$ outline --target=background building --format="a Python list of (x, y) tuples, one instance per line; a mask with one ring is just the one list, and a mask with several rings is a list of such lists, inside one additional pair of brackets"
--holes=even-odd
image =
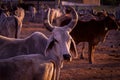
[[(100, 5), (100, 0), (60, 0), (63, 1), (76, 2), (82, 4), (95, 5)], [(0, 0), (0, 1), (4, 2), (8, 2), (8, 1), (22, 3), (23, 2), (27, 3), (31, 3), (32, 1), (35, 2), (39, 2), (37, 1), (42, 2), (55, 2), (57, 0)]]

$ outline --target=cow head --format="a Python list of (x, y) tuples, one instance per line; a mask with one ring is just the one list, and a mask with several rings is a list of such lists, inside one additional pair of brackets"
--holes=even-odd
[(48, 18), (49, 18), (50, 11), (51, 9), (48, 10), (48, 15), (47, 19), (44, 24), (45, 24), (45, 26), (49, 28), (52, 32), (52, 34), (48, 40), (48, 43), (45, 51), (45, 55), (49, 55), (49, 53), (51, 53), (52, 50), (53, 54), (54, 52), (56, 56), (61, 60), (66, 60), (70, 61), (72, 58), (71, 59), (70, 47), (73, 46), (74, 46), (74, 50), (72, 51), (75, 51), (73, 55), (77, 56), (78, 55), (77, 53), (76, 46), (74, 41), (70, 35), (69, 33), (71, 32), (71, 31), (75, 26), (78, 20), (78, 16), (75, 10), (73, 9), (75, 8), (70, 7), (68, 7), (72, 9), (72, 14), (73, 14), (71, 22), (67, 25), (66, 25), (63, 27), (59, 27), (51, 25)]
[(107, 17), (106, 16), (104, 20), (105, 24), (105, 28), (106, 26), (105, 30), (110, 30), (115, 29), (115, 30), (119, 28), (119, 27), (116, 21), (112, 18), (108, 16)]
[(45, 55), (49, 55), (50, 51), (52, 50), (54, 51), (52, 51), (54, 55), (54, 52), (56, 56), (61, 59), (62, 57), (62, 61), (64, 59), (65, 60), (69, 60), (70, 62), (71, 58), (71, 55), (69, 50), (70, 48), (70, 46), (72, 39), (68, 32), (64, 32), (64, 30), (55, 29), (52, 33), (52, 34), (48, 40), (47, 46), (45, 52), (46, 50)]

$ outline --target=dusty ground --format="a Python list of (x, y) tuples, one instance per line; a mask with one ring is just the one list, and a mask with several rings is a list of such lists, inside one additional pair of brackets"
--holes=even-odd
[[(87, 42), (86, 45), (86, 51), (85, 58), (84, 60), (80, 60), (79, 58), (75, 60), (74, 60), (71, 62), (66, 62), (64, 63), (64, 67), (61, 69), (60, 80), (120, 80), (120, 31), (110, 31), (107, 35), (106, 40), (105, 42), (98, 45), (95, 52), (95, 60), (94, 64), (88, 64), (87, 51)], [(51, 33), (49, 32), (44, 28), (43, 29), (43, 25), (39, 23), (28, 22), (29, 20), (29, 18), (25, 18), (22, 30), (21, 34), (21, 38), (23, 38), (27, 36), (36, 31), (40, 31), (44, 33), (44, 34), (48, 36)], [(81, 50), (82, 44), (81, 43), (78, 45), (77, 46), (78, 51), (80, 54)]]

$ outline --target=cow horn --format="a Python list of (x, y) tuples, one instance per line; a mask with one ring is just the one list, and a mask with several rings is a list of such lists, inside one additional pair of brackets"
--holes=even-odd
[[(69, 6), (66, 6), (66, 8), (70, 8), (71, 10), (72, 18), (71, 22), (67, 25), (63, 26), (64, 29), (70, 32), (76, 25), (78, 20), (78, 15), (74, 8)], [(45, 27), (50, 31), (51, 31), (56, 27), (52, 25), (51, 25), (49, 20), (50, 14), (51, 9), (49, 7), (48, 11), (47, 18), (44, 22)]]
[(44, 22), (45, 27), (50, 31), (52, 31), (53, 30), (55, 26), (53, 26), (51, 25), (49, 20), (50, 14), (51, 9), (49, 7), (47, 14), (46, 20)]
[(70, 32), (71, 30), (72, 32), (72, 30), (76, 25), (78, 21), (78, 15), (76, 11), (73, 7), (68, 6), (66, 7), (71, 9), (72, 19), (68, 25), (63, 26), (63, 28), (64, 28)]

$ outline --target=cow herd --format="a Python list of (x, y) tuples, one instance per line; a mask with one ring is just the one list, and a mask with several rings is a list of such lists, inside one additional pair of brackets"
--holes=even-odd
[[(99, 42), (103, 42), (107, 32), (111, 30), (115, 30), (119, 29), (119, 27), (117, 21), (112, 17), (108, 15), (108, 16), (102, 12), (98, 12), (98, 13), (93, 15), (92, 13), (81, 14), (78, 12), (79, 19), (75, 27), (70, 33), (70, 34), (75, 41), (76, 45), (77, 45), (81, 42), (88, 42), (88, 59), (90, 64), (93, 63), (94, 63), (94, 50), (95, 48)], [(71, 17), (68, 12), (71, 12), (67, 10), (67, 15), (64, 15), (62, 16), (58, 19), (56, 20), (59, 20), (59, 23), (55, 25), (58, 25), (62, 27), (66, 25), (71, 21)], [(82, 53), (80, 54), (80, 58), (84, 59), (84, 46), (83, 44)], [(50, 27), (47, 27), (48, 30), (51, 31)]]
[(18, 7), (15, 11), (13, 15), (9, 15), (11, 14), (7, 11), (8, 10), (1, 12), (0, 19), (0, 35), (2, 35), (8, 37), (18, 38), (19, 37), (22, 26), (22, 22), (25, 15), (24, 9)]
[[(114, 19), (109, 16), (105, 16), (102, 20), (93, 19), (89, 19), (88, 21), (81, 20), (79, 14), (75, 9), (75, 8), (69, 6), (65, 6), (65, 11), (69, 11), (61, 15), (57, 21), (59, 22), (59, 26), (58, 24), (52, 24), (51, 16), (56, 16), (53, 14), (54, 10), (48, 7), (47, 14), (45, 17), (44, 24), (45, 28), (51, 32), (51, 35), (48, 37), (44, 34), (40, 32), (35, 32), (28, 36), (28, 37), (22, 39), (19, 37), (22, 29), (22, 25), (25, 14), (25, 10), (19, 7), (15, 10), (15, 11), (13, 15), (6, 15), (6, 12), (3, 11), (0, 16), (0, 80), (59, 80), (60, 72), (60, 71), (63, 66), (64, 61), (70, 61), (73, 59), (78, 58), (78, 54), (77, 50), (76, 45), (81, 42), (88, 42), (89, 46), (88, 53), (88, 57), (89, 63), (94, 63), (94, 51), (95, 47), (100, 41), (104, 41), (107, 31), (115, 29), (115, 30), (119, 29), (117, 23)], [(84, 58), (83, 53), (84, 55), (84, 50), (83, 48), (80, 58)], [(68, 15), (65, 14), (67, 13)]]

